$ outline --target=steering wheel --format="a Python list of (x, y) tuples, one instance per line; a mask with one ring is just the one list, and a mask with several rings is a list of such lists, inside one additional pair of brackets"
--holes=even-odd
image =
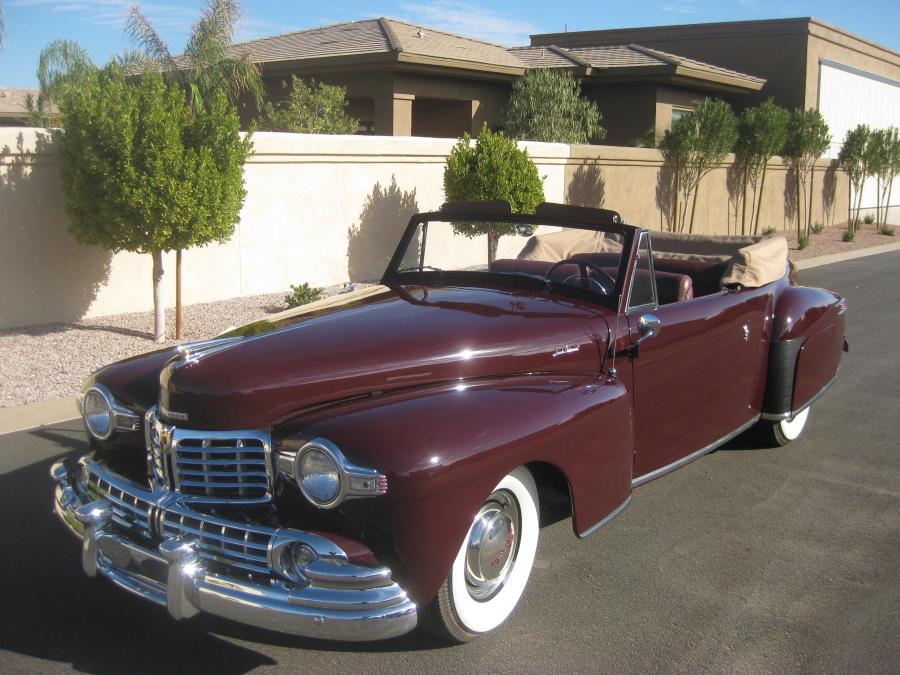
[[(573, 280), (580, 280), (582, 287), (594, 288), (604, 295), (611, 295), (615, 288), (615, 279), (597, 265), (587, 260), (576, 258), (566, 258), (555, 263), (550, 267), (545, 276), (545, 282), (549, 285), (552, 281), (552, 273), (559, 267), (565, 264), (574, 264), (579, 266), (580, 274), (567, 277), (561, 282), (568, 285)], [(596, 278), (594, 274), (600, 275), (602, 278)]]

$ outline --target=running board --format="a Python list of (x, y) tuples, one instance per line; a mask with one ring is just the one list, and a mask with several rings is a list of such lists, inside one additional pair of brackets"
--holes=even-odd
[(655, 479), (683, 466), (700, 457), (708, 453), (731, 440), (751, 427), (760, 419), (760, 415), (756, 415), (754, 418), (737, 429), (712, 443), (698, 450), (667, 465), (652, 471), (636, 478), (631, 481), (632, 488), (636, 487)]

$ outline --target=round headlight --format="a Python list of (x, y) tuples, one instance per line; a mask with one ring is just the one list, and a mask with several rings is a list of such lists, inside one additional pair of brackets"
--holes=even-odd
[(105, 395), (97, 389), (91, 388), (85, 395), (83, 401), (83, 415), (86, 427), (91, 434), (99, 440), (106, 440), (111, 436), (114, 430), (114, 414), (111, 403)]
[(320, 506), (327, 506), (334, 502), (340, 495), (341, 483), (341, 477), (339, 468), (336, 462), (330, 455), (320, 448), (313, 446), (304, 450), (298, 459), (296, 467), (296, 480), (303, 494), (311, 501)]

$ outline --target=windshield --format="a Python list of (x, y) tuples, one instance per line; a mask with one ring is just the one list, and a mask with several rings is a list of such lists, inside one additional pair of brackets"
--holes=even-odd
[(621, 230), (586, 229), (549, 222), (502, 222), (490, 220), (448, 220), (425, 220), (418, 223), (394, 259), (388, 277), (401, 283), (452, 283), (484, 285), (511, 284), (528, 288), (547, 289), (565, 294), (587, 295), (611, 299), (619, 293), (618, 279), (625, 236)]

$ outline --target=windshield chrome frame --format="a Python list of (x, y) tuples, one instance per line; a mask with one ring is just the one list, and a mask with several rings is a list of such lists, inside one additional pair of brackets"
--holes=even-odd
[(618, 267), (614, 293), (607, 297), (593, 292), (557, 283), (550, 284), (549, 289), (551, 293), (596, 301), (608, 298), (603, 304), (615, 311), (621, 311), (621, 302), (624, 297), (630, 262), (634, 254), (636, 236), (640, 229), (623, 223), (601, 224), (587, 220), (540, 216), (532, 214), (491, 214), (463, 216), (439, 212), (417, 213), (411, 218), (383, 276), (381, 283), (387, 287), (412, 283), (434, 282), (443, 283), (447, 276), (484, 275), (499, 279), (510, 279), (509, 275), (504, 275), (487, 272), (473, 272), (458, 270), (449, 270), (444, 272), (424, 271), (399, 271), (400, 265), (415, 234), (421, 225), (426, 230), (429, 222), (471, 221), (474, 217), (481, 221), (553, 226), (590, 231), (609, 232), (623, 236), (623, 245)]

